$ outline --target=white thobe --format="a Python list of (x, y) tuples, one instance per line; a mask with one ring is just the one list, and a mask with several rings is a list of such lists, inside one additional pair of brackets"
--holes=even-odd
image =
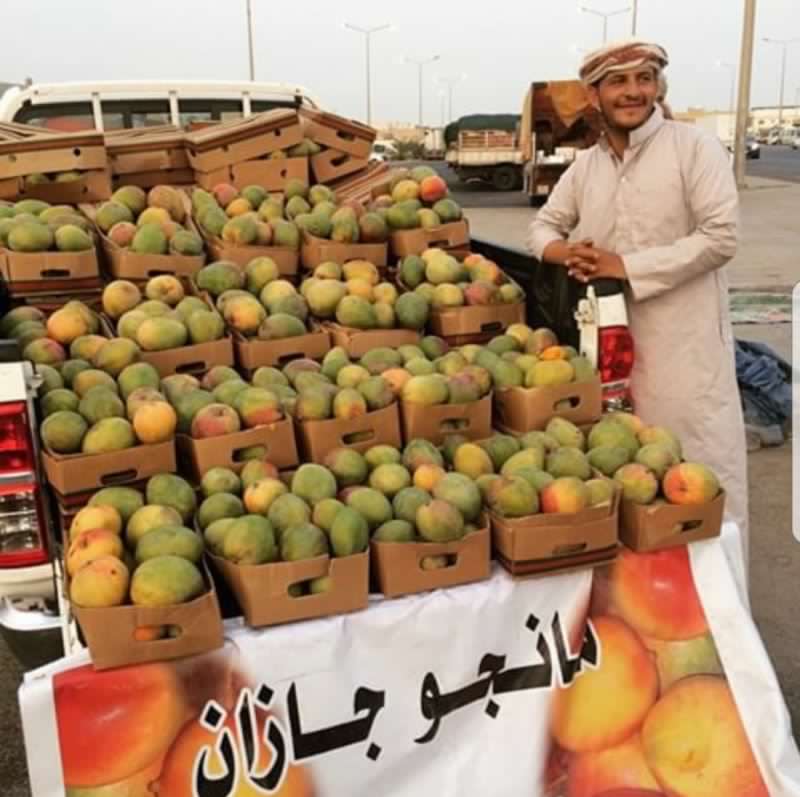
[(685, 459), (707, 464), (716, 471), (726, 492), (726, 517), (741, 526), (744, 559), (747, 563), (748, 507), (745, 428), (736, 376), (733, 335), (728, 310), (728, 287), (725, 266), (737, 249), (738, 193), (724, 145), (692, 124), (666, 120), (658, 105), (647, 122), (632, 133), (622, 160), (617, 157), (605, 139), (579, 156), (557, 185), (529, 229), (528, 247), (539, 260), (548, 244), (556, 240), (590, 238), (597, 246), (622, 256), (627, 276), (626, 299), (635, 352), (631, 386), (635, 410), (647, 424), (667, 426), (682, 438)]

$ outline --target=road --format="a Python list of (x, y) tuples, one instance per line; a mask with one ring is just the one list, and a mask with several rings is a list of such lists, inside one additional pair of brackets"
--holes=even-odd
[(782, 180), (790, 182), (800, 183), (800, 150), (795, 150), (785, 146), (771, 146), (761, 145), (761, 159), (748, 161), (747, 173), (751, 176)]

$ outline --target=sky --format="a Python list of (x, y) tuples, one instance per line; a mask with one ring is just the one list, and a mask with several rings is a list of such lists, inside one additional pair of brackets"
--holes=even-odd
[[(447, 80), (453, 82), (452, 118), (469, 113), (519, 113), (530, 81), (574, 78), (583, 51), (603, 44), (603, 19), (581, 11), (577, 0), (506, 0), (500, 3), (460, 3), (407, 0), (403, 3), (307, 0), (303, 3), (252, 0), (256, 79), (304, 85), (328, 110), (366, 121), (365, 37), (344, 27), (345, 21), (364, 28), (390, 23), (393, 29), (372, 35), (372, 122), (418, 122), (418, 67), (404, 59), (425, 60), (438, 55), (440, 60), (423, 66), (423, 124), (438, 125), (449, 116)], [(36, 82), (130, 79), (247, 80), (248, 64), (246, 0), (139, 0), (123, 3), (100, 0), (27, 0), (3, 3), (3, 40), (0, 81), (20, 82), (29, 76)], [(670, 102), (675, 110), (697, 107), (728, 109), (733, 71), (716, 63), (738, 64), (745, 0), (639, 0), (638, 36), (661, 43), (669, 53)], [(761, 38), (800, 38), (800, 0), (758, 0), (752, 105), (774, 105), (778, 102), (782, 48)], [(784, 102), (793, 104), (800, 88), (800, 42), (789, 48)], [(632, 16), (626, 12), (608, 19), (609, 40), (629, 36)], [(617, 11), (633, 0), (585, 0), (585, 4), (600, 11)]]

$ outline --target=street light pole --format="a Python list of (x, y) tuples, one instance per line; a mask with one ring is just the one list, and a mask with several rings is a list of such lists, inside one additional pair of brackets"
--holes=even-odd
[(438, 61), (441, 57), (440, 55), (436, 55), (430, 58), (418, 60), (407, 57), (405, 59), (407, 63), (415, 64), (418, 68), (418, 107), (419, 121), (418, 123), (420, 127), (423, 125), (423, 67), (428, 64)]
[(750, 103), (755, 30), (756, 6), (756, 0), (745, 0), (745, 14), (743, 28), (741, 54), (739, 62), (738, 101), (736, 129), (736, 138), (734, 150), (734, 166), (737, 186), (741, 189), (745, 187), (746, 150), (745, 149)]
[(441, 78), (439, 80), (440, 82), (448, 87), (448, 117), (447, 121), (449, 122), (453, 121), (453, 94), (455, 85), (461, 82), (467, 78), (467, 74), (463, 74), (457, 77)]
[(610, 12), (602, 12), (585, 6), (581, 6), (580, 9), (584, 12), (596, 15), (603, 18), (603, 44), (607, 43), (608, 25), (608, 19), (611, 17), (630, 12), (632, 7), (628, 7)]
[(250, 82), (254, 81), (255, 77), (254, 58), (253, 31), (252, 8), (251, 0), (247, 0), (246, 5), (247, 14), (248, 34), (249, 56), (249, 66)]
[(632, 36), (636, 37), (637, 33), (638, 13), (638, 0), (633, 0), (632, 13)]
[(365, 28), (348, 23), (344, 23), (344, 27), (364, 35), (365, 39), (366, 90), (366, 104), (367, 124), (371, 125), (372, 118), (371, 103), (371, 35), (378, 32), (387, 30), (393, 26), (386, 24), (369, 28)]
[(780, 40), (765, 38), (762, 40), (766, 43), (782, 45), (782, 63), (780, 85), (779, 112), (778, 123), (779, 128), (782, 127), (784, 107), (785, 83), (785, 79), (786, 71), (788, 46), (800, 42), (798, 38), (792, 39)]

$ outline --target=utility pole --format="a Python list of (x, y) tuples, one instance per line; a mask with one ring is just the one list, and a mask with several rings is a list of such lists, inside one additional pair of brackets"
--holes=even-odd
[(778, 122), (778, 126), (782, 129), (784, 107), (785, 87), (785, 79), (786, 71), (788, 46), (792, 44), (800, 43), (800, 39), (797, 38), (793, 39), (777, 40), (775, 39), (765, 38), (762, 40), (766, 43), (782, 45), (782, 63), (780, 83), (779, 113)]
[(738, 101), (736, 129), (736, 137), (734, 151), (734, 166), (737, 186), (741, 189), (745, 188), (746, 146), (746, 138), (750, 106), (756, 11), (756, 0), (745, 0), (745, 9), (742, 39), (741, 55), (739, 61)]
[(423, 124), (423, 67), (428, 64), (438, 61), (441, 57), (439, 54), (426, 59), (419, 60), (406, 57), (406, 62), (418, 66), (418, 112), (419, 118), (418, 123), (421, 128)]
[(632, 7), (628, 7), (614, 11), (608, 12), (604, 12), (584, 6), (581, 6), (581, 11), (599, 16), (603, 18), (603, 43), (606, 44), (608, 37), (608, 19), (611, 17), (630, 12)]
[(369, 28), (365, 28), (348, 23), (344, 23), (344, 27), (364, 35), (365, 39), (366, 59), (365, 58), (366, 72), (366, 106), (367, 124), (371, 125), (372, 120), (371, 97), (371, 35), (378, 32), (390, 29), (393, 26), (386, 24)]
[(251, 0), (246, 0), (247, 19), (248, 31), (249, 59), (249, 73), (251, 82), (255, 80), (254, 52), (253, 35), (253, 25)]

